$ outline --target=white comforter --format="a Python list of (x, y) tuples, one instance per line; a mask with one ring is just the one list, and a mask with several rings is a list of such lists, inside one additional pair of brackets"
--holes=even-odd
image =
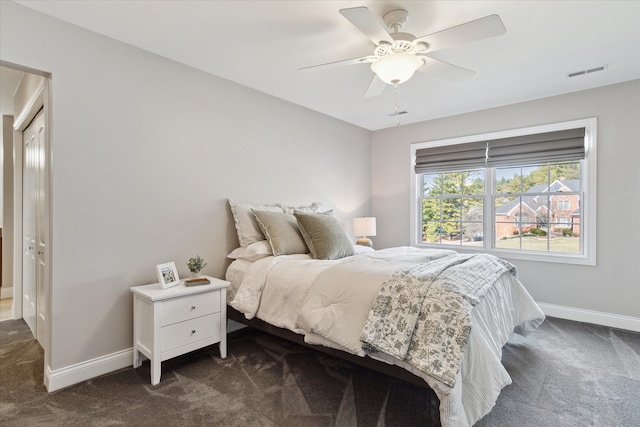
[[(265, 258), (250, 264), (246, 264), (241, 283), (234, 283), (237, 292), (230, 305), (250, 318), (257, 317), (275, 326), (282, 327), (304, 335), (306, 342), (336, 348), (364, 356), (360, 336), (375, 295), (383, 281), (393, 272), (412, 264), (421, 263), (453, 253), (446, 250), (431, 250), (403, 247), (369, 252), (338, 260), (323, 261), (311, 259), (308, 255), (291, 255)], [(521, 333), (535, 329), (544, 320), (544, 315), (517, 279), (509, 273), (502, 275), (472, 311), (472, 330), (459, 374), (453, 389), (421, 373), (404, 362), (382, 354), (374, 356), (388, 363), (396, 364), (423, 378), (439, 397), (442, 427), (470, 426), (492, 409), (502, 388), (512, 382), (501, 362), (501, 350), (514, 328)], [(322, 280), (323, 287), (314, 286), (315, 279), (321, 273), (325, 277), (345, 268), (351, 271), (348, 287), (325, 285), (333, 281)]]

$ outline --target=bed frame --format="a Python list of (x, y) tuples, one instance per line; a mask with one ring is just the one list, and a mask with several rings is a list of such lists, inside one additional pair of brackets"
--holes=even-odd
[(227, 306), (227, 316), (228, 320), (233, 320), (253, 328), (309, 348), (366, 368), (370, 369), (400, 380), (405, 381), (417, 386), (425, 388), (429, 388), (426, 382), (421, 378), (398, 366), (390, 364), (367, 357), (362, 357), (343, 351), (318, 345), (305, 344), (303, 335), (297, 334), (287, 329), (276, 327), (255, 317), (250, 320), (246, 319), (244, 315), (230, 306)]

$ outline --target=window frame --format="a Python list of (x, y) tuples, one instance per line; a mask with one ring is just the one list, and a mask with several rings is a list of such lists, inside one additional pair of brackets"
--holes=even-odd
[[(410, 180), (410, 245), (418, 247), (453, 249), (460, 252), (487, 252), (504, 258), (559, 263), (596, 266), (596, 220), (597, 176), (596, 172), (597, 118), (588, 118), (509, 130), (429, 141), (411, 143)], [(448, 245), (421, 242), (421, 215), (419, 215), (421, 194), (421, 173), (416, 173), (413, 168), (417, 149), (467, 143), (564, 130), (585, 127), (585, 157), (581, 166), (581, 189), (582, 193), (580, 227), (584, 231), (582, 241), (582, 253), (536, 252), (532, 251), (500, 249), (494, 247), (495, 225), (495, 208), (492, 203), (485, 200), (483, 213), (485, 220), (491, 218), (491, 224), (484, 223), (484, 247), (476, 247), (461, 245), (453, 247)], [(491, 194), (486, 190), (495, 188), (494, 173), (488, 173), (489, 168), (485, 168), (485, 197), (491, 199)]]

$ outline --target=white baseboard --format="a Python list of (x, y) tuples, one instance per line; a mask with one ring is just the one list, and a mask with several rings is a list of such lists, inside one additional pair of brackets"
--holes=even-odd
[[(132, 366), (133, 360), (133, 347), (121, 351), (52, 371), (47, 367), (45, 374), (45, 385), (50, 392), (124, 368)], [(543, 303), (538, 303), (545, 315), (564, 319), (589, 323), (640, 332), (640, 318), (607, 313)], [(229, 329), (234, 330), (245, 326), (238, 323), (230, 321)]]
[[(44, 382), (48, 391), (52, 392), (117, 370), (132, 366), (133, 362), (133, 348), (129, 348), (118, 352), (103, 356), (53, 371), (48, 366), (45, 372)], [(227, 332), (232, 332), (247, 326), (230, 320)], [(145, 359), (144, 355), (140, 355)]]
[(638, 332), (640, 332), (640, 318), (582, 309), (543, 303), (537, 303), (546, 315), (553, 317), (582, 322), (595, 324), (622, 329)]
[(0, 299), (6, 299), (13, 298), (13, 287), (9, 287), (3, 286), (1, 287), (0, 288)]
[(118, 352), (103, 356), (53, 371), (47, 365), (44, 382), (49, 392), (55, 391), (78, 383), (87, 380), (133, 365), (133, 348), (129, 348)]

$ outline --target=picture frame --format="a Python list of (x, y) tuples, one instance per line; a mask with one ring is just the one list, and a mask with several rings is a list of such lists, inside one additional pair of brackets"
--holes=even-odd
[(175, 262), (170, 262), (168, 263), (160, 264), (156, 267), (158, 278), (160, 284), (162, 289), (166, 289), (180, 284), (180, 281), (176, 267)]

